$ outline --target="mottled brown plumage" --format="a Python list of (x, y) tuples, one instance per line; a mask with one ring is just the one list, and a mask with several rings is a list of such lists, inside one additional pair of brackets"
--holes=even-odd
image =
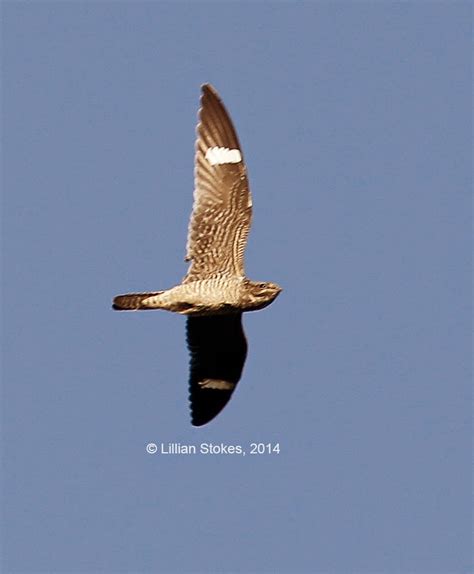
[(188, 273), (179, 285), (164, 291), (120, 295), (114, 298), (113, 308), (117, 310), (137, 310), (162, 309), (187, 315), (187, 342), (191, 354), (190, 375), (190, 394), (192, 423), (197, 426), (205, 424), (214, 418), (229, 400), (241, 375), (247, 352), (247, 345), (242, 326), (242, 312), (264, 308), (271, 303), (282, 290), (277, 284), (253, 282), (244, 276), (244, 251), (251, 222), (252, 203), (242, 150), (235, 130), (229, 116), (216, 91), (207, 83), (202, 89), (195, 157), (195, 179), (194, 202), (188, 233), (186, 260), (190, 262)]

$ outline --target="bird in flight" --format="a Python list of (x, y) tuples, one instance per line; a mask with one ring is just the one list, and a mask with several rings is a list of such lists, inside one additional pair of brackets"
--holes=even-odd
[(217, 92), (210, 84), (204, 84), (202, 90), (195, 154), (195, 172), (194, 203), (188, 230), (186, 261), (190, 262), (189, 270), (180, 284), (164, 291), (118, 295), (113, 300), (114, 310), (144, 310), (161, 309), (187, 315), (187, 343), (191, 357), (189, 381), (191, 416), (193, 426), (201, 426), (212, 420), (227, 404), (241, 376), (247, 353), (247, 344), (242, 325), (242, 312), (262, 309), (271, 303), (282, 290), (273, 282), (253, 282), (244, 275), (244, 252), (251, 223), (252, 203), (242, 150), (232, 121)]

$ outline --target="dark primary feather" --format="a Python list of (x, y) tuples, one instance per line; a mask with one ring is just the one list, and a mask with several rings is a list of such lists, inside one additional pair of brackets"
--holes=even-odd
[[(224, 407), (230, 399), (235, 387), (241, 376), (247, 353), (247, 344), (242, 325), (242, 314), (237, 314), (214, 316), (197, 316), (187, 318), (187, 342), (191, 357), (189, 382), (192, 424), (196, 426), (204, 425), (214, 418)], [(233, 383), (232, 388), (212, 388), (213, 382), (218, 381), (217, 386), (225, 386), (221, 382)], [(202, 381), (209, 381), (203, 386)]]
[[(193, 209), (188, 230), (187, 251), (186, 259), (192, 262), (184, 281), (186, 282), (213, 277), (224, 274), (241, 276), (245, 275), (243, 255), (251, 222), (252, 205), (246, 169), (240, 144), (231, 120), (217, 93), (210, 85), (203, 85), (195, 154), (195, 184)], [(213, 147), (237, 149), (241, 152), (242, 161), (235, 163), (217, 164), (213, 165), (206, 158), (206, 152)]]

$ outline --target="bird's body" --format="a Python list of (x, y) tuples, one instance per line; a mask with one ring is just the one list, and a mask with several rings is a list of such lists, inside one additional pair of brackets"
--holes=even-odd
[(194, 204), (188, 234), (186, 260), (191, 262), (188, 272), (181, 283), (165, 291), (120, 295), (114, 298), (113, 308), (117, 310), (140, 310), (161, 309), (187, 315), (187, 340), (191, 355), (190, 395), (193, 425), (206, 424), (219, 413), (228, 401), (241, 375), (246, 356), (247, 346), (241, 323), (242, 312), (261, 309), (271, 303), (281, 291), (278, 285), (268, 282), (252, 282), (245, 276), (243, 256), (251, 221), (252, 203), (242, 151), (233, 125), (216, 91), (209, 85), (203, 85), (196, 146)]
[[(114, 301), (114, 307), (118, 310), (145, 310), (160, 309), (187, 315), (201, 316), (237, 313), (261, 309), (271, 303), (273, 299), (274, 290), (268, 289), (268, 283), (254, 283), (244, 277), (219, 277), (207, 279), (197, 280), (187, 283), (183, 283), (164, 291), (152, 293), (140, 293), (117, 296)], [(124, 308), (128, 305), (128, 309)]]

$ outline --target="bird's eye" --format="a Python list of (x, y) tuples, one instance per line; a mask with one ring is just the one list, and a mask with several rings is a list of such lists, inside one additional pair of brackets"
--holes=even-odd
[(266, 287), (266, 283), (260, 283), (259, 286), (260, 288), (264, 288)]

